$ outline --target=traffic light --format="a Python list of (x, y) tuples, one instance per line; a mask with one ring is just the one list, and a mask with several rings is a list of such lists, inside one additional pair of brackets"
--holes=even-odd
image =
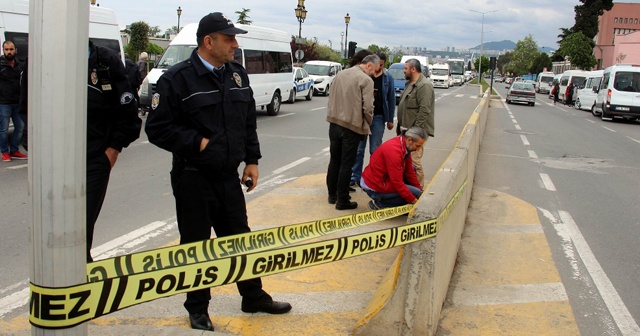
[(355, 53), (357, 43), (353, 41), (349, 41), (348, 46), (348, 58), (352, 58)]
[(497, 62), (497, 58), (495, 57), (490, 57), (490, 68), (491, 70), (495, 70), (496, 68)]

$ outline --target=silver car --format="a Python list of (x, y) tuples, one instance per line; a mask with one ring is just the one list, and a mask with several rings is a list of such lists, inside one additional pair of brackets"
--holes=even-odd
[(526, 103), (531, 106), (535, 106), (535, 100), (536, 96), (534, 84), (520, 81), (522, 82), (516, 82), (511, 85), (508, 91), (506, 99), (506, 103), (509, 104), (513, 102), (522, 102)]

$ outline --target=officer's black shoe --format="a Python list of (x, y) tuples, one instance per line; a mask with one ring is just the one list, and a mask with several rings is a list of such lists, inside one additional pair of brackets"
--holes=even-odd
[(350, 186), (351, 187), (348, 187), (349, 192), (356, 192), (356, 189), (355, 188)]
[(350, 202), (337, 202), (335, 206), (336, 209), (339, 210), (345, 210), (356, 209), (358, 206), (357, 202), (353, 202), (349, 201)]
[(193, 329), (205, 330), (214, 331), (214, 328), (209, 317), (208, 313), (194, 313), (189, 315), (189, 317), (192, 330)]
[(270, 300), (265, 301), (249, 302), (244, 302), (244, 299), (240, 310), (246, 313), (253, 313), (262, 312), (272, 314), (283, 314), (288, 312), (293, 308), (290, 304), (286, 302), (281, 302)]
[(336, 204), (337, 200), (337, 196), (328, 196), (328, 203), (331, 204)]

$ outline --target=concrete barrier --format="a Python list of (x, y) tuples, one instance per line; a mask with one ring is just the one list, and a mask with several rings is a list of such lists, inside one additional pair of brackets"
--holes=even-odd
[[(434, 335), (437, 330), (441, 309), (447, 294), (452, 273), (455, 265), (465, 221), (475, 174), (475, 167), (486, 122), (490, 96), (488, 89), (462, 132), (456, 145), (427, 187), (418, 203), (409, 216), (408, 224), (438, 218), (438, 233), (435, 238), (402, 247), (398, 256), (378, 288), (362, 317), (354, 326), (353, 335), (382, 336)], [(455, 198), (456, 202), (447, 209), (450, 201)]]

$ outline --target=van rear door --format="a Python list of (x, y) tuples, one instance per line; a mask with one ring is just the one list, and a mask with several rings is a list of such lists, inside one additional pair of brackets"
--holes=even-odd
[(636, 104), (640, 104), (640, 98), (635, 97), (640, 95), (639, 83), (634, 83), (634, 76), (636, 81), (640, 80), (640, 72), (634, 72), (622, 70), (615, 73), (613, 88), (616, 92), (612, 96), (611, 100), (612, 110), (614, 111), (627, 112), (631, 106), (639, 106)]

